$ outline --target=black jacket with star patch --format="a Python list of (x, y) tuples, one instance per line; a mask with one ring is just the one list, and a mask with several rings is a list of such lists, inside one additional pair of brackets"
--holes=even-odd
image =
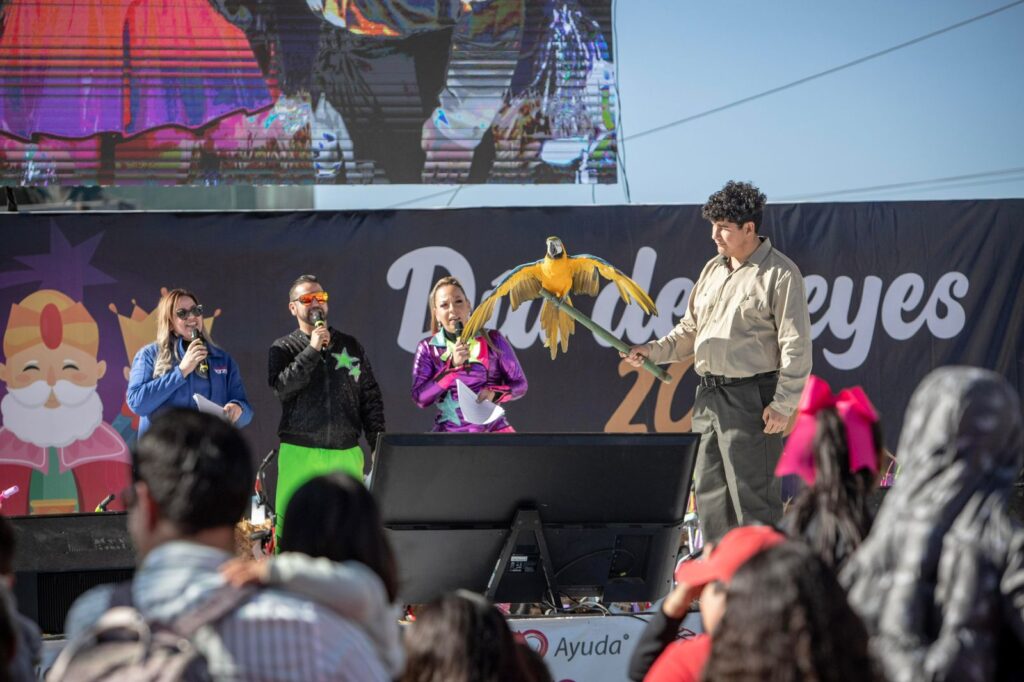
[(364, 433), (371, 450), (377, 446), (377, 436), (385, 430), (385, 425), (382, 395), (363, 347), (354, 337), (330, 327), (330, 342), (326, 350), (319, 352), (309, 346), (309, 336), (298, 329), (275, 341), (269, 351), (269, 384), (282, 404), (282, 414), (277, 434), (282, 442), (305, 447), (345, 449), (358, 445), (359, 435)]

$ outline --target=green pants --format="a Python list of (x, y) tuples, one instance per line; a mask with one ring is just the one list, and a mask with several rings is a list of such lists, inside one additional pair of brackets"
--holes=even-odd
[(783, 448), (782, 434), (764, 434), (763, 410), (773, 399), (778, 377), (771, 375), (735, 383), (712, 387), (698, 386), (693, 410), (692, 429), (702, 435), (695, 468), (695, 497), (705, 541), (716, 541), (732, 527), (757, 523), (776, 524), (782, 516), (781, 487), (773, 472)]
[(278, 454), (278, 475), (275, 501), (277, 545), (279, 547), (283, 532), (285, 515), (289, 501), (294, 494), (304, 483), (320, 475), (341, 471), (350, 474), (358, 480), (363, 481), (364, 454), (359, 446), (343, 450), (305, 447), (281, 442)]

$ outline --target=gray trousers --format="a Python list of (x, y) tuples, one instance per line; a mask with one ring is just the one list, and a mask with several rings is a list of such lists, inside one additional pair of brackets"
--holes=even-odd
[(764, 434), (763, 410), (773, 399), (778, 376), (770, 375), (713, 387), (698, 385), (692, 418), (693, 430), (702, 434), (695, 467), (695, 490), (697, 510), (701, 521), (705, 541), (716, 541), (732, 527), (754, 523), (776, 524), (782, 516), (781, 488), (774, 471), (783, 447), (782, 434)]

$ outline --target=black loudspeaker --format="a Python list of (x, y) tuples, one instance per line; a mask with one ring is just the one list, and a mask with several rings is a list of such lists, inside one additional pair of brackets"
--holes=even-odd
[(106, 512), (80, 514), (9, 517), (15, 530), (17, 544), (14, 565), (16, 582), (13, 590), (21, 613), (37, 622), (45, 634), (63, 634), (66, 614), (76, 598), (94, 586), (125, 581), (132, 577), (135, 563), (134, 552), (127, 532), (125, 512)]

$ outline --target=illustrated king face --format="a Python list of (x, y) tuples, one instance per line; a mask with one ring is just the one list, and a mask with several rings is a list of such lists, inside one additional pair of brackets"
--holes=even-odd
[(3, 339), (4, 363), (0, 364), (0, 380), (6, 384), (7, 392), (0, 403), (3, 425), (0, 431), (0, 487), (19, 486), (20, 491), (4, 502), (3, 513), (62, 513), (91, 511), (108, 493), (118, 494), (129, 482), (129, 455), (123, 440), (103, 419), (103, 404), (96, 387), (106, 372), (106, 362), (98, 360), (99, 338), (97, 323), (82, 304), (55, 290), (41, 290), (12, 305)]

